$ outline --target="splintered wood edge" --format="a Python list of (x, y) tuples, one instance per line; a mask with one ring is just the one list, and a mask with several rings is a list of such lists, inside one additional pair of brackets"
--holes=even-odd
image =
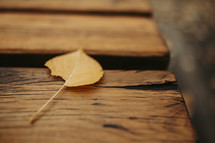
[[(130, 70), (126, 71), (122, 70), (104, 70), (104, 75), (100, 81), (93, 86), (96, 86), (109, 87), (113, 86), (118, 87), (128, 86), (149, 85), (157, 85), (173, 83), (173, 85), (176, 81), (174, 74), (168, 71), (140, 71)], [(37, 82), (44, 80), (49, 81), (55, 82), (61, 84), (64, 82), (61, 78), (55, 78), (50, 75), (50, 70), (46, 68), (0, 68), (0, 69), (2, 76), (5, 76), (5, 78), (11, 78), (11, 73), (15, 75), (23, 76), (23, 79), (27, 79), (30, 80), (33, 78), (37, 80)], [(3, 80), (0, 81), (3, 83), (0, 83), (1, 84), (5, 84)], [(9, 75), (9, 76), (6, 75), (10, 74)]]
[[(168, 84), (172, 83), (172, 84), (176, 83), (176, 79), (174, 74), (168, 71), (161, 71), (157, 70), (155, 71), (151, 70), (142, 71), (130, 70), (126, 71), (120, 70), (108, 70), (104, 72), (106, 73), (104, 76), (103, 80), (98, 81), (98, 85), (105, 86), (116, 86), (120, 87), (127, 86), (131, 86), (150, 85), (157, 85)], [(115, 77), (112, 77), (113, 76)]]

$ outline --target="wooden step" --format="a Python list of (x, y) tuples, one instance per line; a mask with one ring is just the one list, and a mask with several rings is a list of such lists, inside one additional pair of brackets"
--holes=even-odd
[(57, 91), (61, 87), (64, 82), (62, 79), (50, 76), (49, 70), (44, 68), (0, 68), (0, 86), (1, 90), (0, 95), (0, 128), (1, 142), (7, 143), (8, 142), (38, 142), (42, 143), (53, 142), (51, 143), (60, 142), (125, 142), (194, 142), (196, 141), (192, 127), (185, 106), (184, 101), (178, 88), (174, 75), (167, 71), (138, 71), (106, 70), (105, 75), (99, 83), (93, 85), (73, 88), (67, 88), (52, 102), (38, 121), (34, 125), (30, 125), (28, 121), (29, 117)]
[[(168, 66), (169, 58), (169, 52), (161, 37), (160, 37), (154, 22), (151, 18), (141, 17), (117, 16), (107, 16), (85, 15), (72, 15), (29, 13), (0, 13), (0, 40), (1, 38), (0, 47), (1, 58), (7, 63), (2, 62), (3, 66), (11, 66), (10, 61), (20, 61), (17, 59), (9, 59), (14, 57), (14, 54), (57, 55), (73, 51), (78, 48), (83, 47), (87, 53), (96, 56), (106, 56), (109, 61), (115, 57), (127, 59), (127, 61), (121, 60), (124, 64), (131, 62), (132, 66), (136, 64), (132, 62), (132, 58), (139, 58), (139, 61), (137, 65), (143, 69), (164, 69)], [(40, 60), (28, 59), (29, 62), (41, 62)], [(115, 67), (121, 66), (119, 65), (113, 66)], [(150, 64), (151, 68), (147, 68)], [(4, 54), (10, 54), (5, 56)]]
[(127, 56), (144, 57), (161, 57), (169, 54), (168, 50), (163, 41), (160, 37), (153, 21), (151, 18), (137, 17), (111, 16), (74, 15), (65, 15), (25, 13), (0, 13), (0, 40), (1, 38), (0, 47), (0, 53), (20, 53), (53, 54), (69, 52), (81, 47), (85, 48), (87, 53), (95, 55)]
[(75, 12), (73, 11), (84, 12), (108, 12), (133, 13), (137, 13), (135, 14), (142, 13), (151, 13), (151, 8), (149, 4), (148, 0), (1, 0), (0, 3), (0, 9), (17, 10), (41, 10), (45, 11), (49, 10), (54, 11), (64, 11), (68, 12), (70, 11)]

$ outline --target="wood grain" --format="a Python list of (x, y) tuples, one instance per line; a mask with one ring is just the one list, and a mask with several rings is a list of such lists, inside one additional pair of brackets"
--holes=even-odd
[[(58, 90), (63, 83), (62, 79), (52, 77), (47, 69), (32, 68), (0, 68), (0, 141), (5, 143), (10, 142), (42, 142), (98, 142), (102, 142), (106, 143), (111, 142), (194, 142), (196, 141), (192, 127), (182, 98), (180, 92), (174, 88), (166, 88), (159, 89), (159, 86), (165, 87), (172, 83), (174, 87), (178, 87), (175, 84), (175, 78), (173, 74), (167, 71), (113, 71), (105, 71), (105, 77), (98, 83), (93, 85), (74, 88), (66, 88), (50, 105), (44, 112), (45, 114), (33, 125), (28, 124), (28, 118), (48, 99)], [(144, 86), (151, 87), (144, 90)]]
[(12, 53), (55, 54), (69, 52), (81, 47), (84, 47), (88, 54), (99, 55), (123, 56), (138, 57), (155, 57), (166, 58), (169, 54), (166, 46), (159, 35), (153, 20), (149, 18), (139, 17), (113, 16), (72, 15), (39, 14), (31, 13), (0, 13), (0, 40), (1, 38), (0, 47), (0, 53)]
[(45, 10), (66, 11), (84, 11), (91, 12), (89, 11), (98, 12), (124, 12), (143, 13), (147, 13), (151, 12), (151, 8), (148, 2), (148, 0), (26, 0), (1, 0), (0, 3), (0, 9), (14, 9), (41, 10)]

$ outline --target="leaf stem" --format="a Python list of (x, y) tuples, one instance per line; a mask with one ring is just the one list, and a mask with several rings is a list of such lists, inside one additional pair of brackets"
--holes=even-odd
[(50, 99), (42, 106), (30, 117), (29, 121), (32, 125), (34, 122), (37, 118), (39, 113), (53, 100), (65, 86), (67, 84), (64, 84)]

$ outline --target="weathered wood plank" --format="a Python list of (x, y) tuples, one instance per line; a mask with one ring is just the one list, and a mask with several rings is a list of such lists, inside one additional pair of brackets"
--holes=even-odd
[[(56, 92), (64, 82), (59, 78), (50, 77), (48, 69), (12, 68), (0, 68), (0, 141), (5, 143), (10, 142), (66, 142), (145, 142), (195, 142), (195, 138), (182, 97), (179, 91), (174, 88), (163, 90), (158, 90), (158, 86), (167, 86), (165, 82), (175, 82), (175, 76), (167, 71), (125, 71), (105, 71), (105, 77), (98, 83), (93, 85), (74, 88), (66, 88), (50, 105), (45, 114), (33, 125), (28, 124), (28, 118), (51, 96)], [(154, 87), (149, 90), (144, 90), (144, 88), (138, 88), (138, 86), (150, 86)], [(160, 84), (155, 87), (150, 84)]]
[(159, 35), (153, 20), (149, 18), (137, 17), (109, 16), (76, 15), (62, 15), (38, 14), (30, 13), (32, 14), (22, 13), (17, 14), (15, 13), (0, 13), (0, 40), (1, 38), (0, 47), (0, 53), (18, 53), (57, 54), (72, 51), (83, 46), (85, 48), (87, 53), (95, 55), (123, 56), (140, 57), (155, 57), (165, 58), (169, 54), (166, 46)]
[(151, 8), (148, 2), (148, 0), (26, 0), (1, 0), (0, 3), (0, 9), (19, 9), (24, 10), (22, 9), (33, 10), (45, 10), (66, 11), (84, 11), (91, 12), (89, 11), (98, 12), (123, 12), (144, 13), (149, 13), (151, 12)]

